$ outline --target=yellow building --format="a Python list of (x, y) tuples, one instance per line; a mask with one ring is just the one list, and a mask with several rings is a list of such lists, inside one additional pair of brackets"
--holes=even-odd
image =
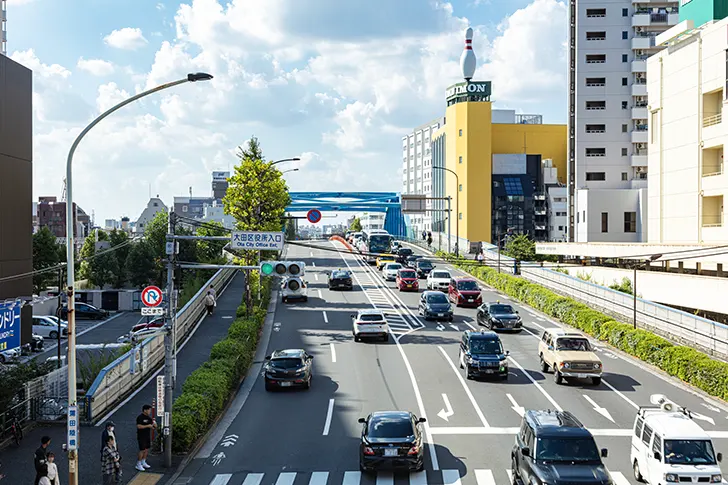
[[(491, 82), (460, 82), (448, 88), (445, 125), (432, 135), (434, 185), (442, 187), (445, 197), (451, 196), (453, 214), (458, 206), (459, 248), (466, 251), (470, 242), (494, 242), (501, 230), (493, 227), (492, 219), (505, 218), (503, 227), (512, 227), (515, 233), (529, 233), (537, 239), (554, 240), (553, 220), (549, 220), (548, 210), (542, 219), (528, 211), (542, 212), (538, 203), (529, 203), (529, 198), (547, 201), (546, 192), (549, 186), (557, 187), (566, 185), (567, 126), (542, 124), (540, 115), (518, 115), (512, 110), (493, 110), (491, 100)], [(518, 205), (519, 209), (509, 215), (503, 201), (509, 206)], [(450, 172), (436, 169), (438, 166), (456, 172), (457, 179)], [(511, 190), (503, 195), (503, 181)], [(456, 236), (456, 224), (452, 223), (452, 236)], [(566, 207), (564, 198), (564, 227), (566, 224)], [(519, 184), (523, 186), (521, 196), (517, 195)], [(539, 230), (540, 234), (534, 234), (535, 227), (544, 228)], [(511, 224), (511, 220), (524, 222)]]

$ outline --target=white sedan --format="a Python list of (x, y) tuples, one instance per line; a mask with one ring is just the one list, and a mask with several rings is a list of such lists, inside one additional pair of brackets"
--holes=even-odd
[[(50, 315), (33, 315), (32, 320), (32, 327), (33, 333), (49, 339), (54, 340), (58, 338), (59, 321), (58, 317)], [(61, 338), (67, 338), (68, 335), (67, 322), (63, 320), (60, 321)]]
[(384, 313), (379, 310), (373, 309), (368, 310), (362, 310), (355, 314), (351, 315), (353, 327), (352, 328), (352, 333), (356, 342), (360, 341), (364, 338), (377, 338), (387, 342), (389, 335), (389, 327)]
[(427, 278), (427, 290), (434, 290), (447, 291), (452, 277), (450, 273), (446, 271), (440, 270), (434, 270), (430, 272)]
[(398, 271), (404, 267), (399, 263), (387, 263), (384, 267), (382, 271), (382, 277), (387, 281), (395, 281), (397, 276)]

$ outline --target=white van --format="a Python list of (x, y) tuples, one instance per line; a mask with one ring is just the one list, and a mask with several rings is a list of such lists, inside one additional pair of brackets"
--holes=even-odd
[(722, 483), (722, 474), (718, 464), (722, 459), (722, 453), (716, 453), (709, 435), (693, 420), (689, 411), (669, 401), (663, 395), (653, 395), (650, 400), (656, 406), (640, 407), (634, 423), (630, 457), (635, 479), (654, 485), (662, 485), (685, 482), (694, 483)]

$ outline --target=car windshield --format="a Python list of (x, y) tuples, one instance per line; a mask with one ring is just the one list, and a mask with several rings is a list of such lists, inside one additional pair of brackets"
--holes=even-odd
[(399, 255), (402, 256), (408, 256), (412, 254), (412, 250), (408, 248), (403, 248), (399, 249)]
[(514, 313), (514, 309), (509, 305), (491, 305), (490, 308), (490, 313), (497, 314), (512, 314)]
[(293, 369), (301, 367), (303, 364), (301, 358), (278, 358), (270, 360), (271, 366), (282, 369)]
[(371, 420), (369, 425), (368, 436), (372, 438), (408, 438), (414, 436), (414, 429), (412, 423), (409, 419), (395, 418), (379, 418)]
[(582, 438), (547, 437), (536, 439), (536, 452), (535, 457), (537, 460), (566, 462), (583, 462), (600, 461), (600, 456), (596, 444), (592, 438)]
[(472, 339), (471, 342), (470, 350), (472, 354), (499, 354), (503, 353), (501, 342), (499, 340), (485, 339)]
[(371, 322), (384, 320), (383, 316), (379, 314), (363, 314), (361, 315), (360, 316), (359, 321)]
[(417, 263), (420, 268), (432, 268), (432, 263), (428, 261), (423, 260), (419, 260)]
[(665, 440), (664, 445), (664, 453), (665, 463), (669, 464), (684, 465), (716, 465), (716, 459), (712, 444), (710, 440)]
[(349, 273), (345, 271), (336, 271), (332, 273), (332, 277), (335, 278), (347, 278), (349, 277)]
[(385, 269), (390, 270), (398, 270), (402, 268), (402, 265), (398, 263), (392, 263), (386, 265)]
[(588, 340), (584, 338), (557, 338), (556, 350), (565, 351), (590, 351), (590, 346)]
[(413, 271), (402, 271), (399, 273), (401, 278), (409, 278), (411, 279), (416, 278), (416, 273)]
[(428, 303), (435, 304), (444, 304), (448, 303), (448, 299), (447, 298), (444, 294), (440, 293), (434, 293), (432, 294), (428, 294), (426, 298)]
[(430, 274), (431, 278), (444, 279), (451, 279), (451, 275), (447, 272), (435, 271)]
[(470, 291), (474, 291), (479, 290), (479, 288), (476, 282), (471, 280), (466, 280), (462, 281), (458, 281), (457, 286), (458, 290)]

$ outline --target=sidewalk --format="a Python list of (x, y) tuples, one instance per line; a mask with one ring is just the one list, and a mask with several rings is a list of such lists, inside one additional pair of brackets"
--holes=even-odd
[[(212, 346), (227, 335), (228, 328), (235, 318), (235, 311), (241, 302), (244, 289), (244, 274), (236, 274), (223, 294), (218, 294), (217, 306), (213, 315), (205, 318), (195, 332), (178, 352), (177, 365), (177, 384), (173, 392), (176, 399), (187, 376), (208, 359)], [(147, 461), (152, 467), (148, 473), (143, 473), (134, 481), (137, 448), (135, 423), (143, 405), (151, 402), (157, 394), (153, 377), (139, 390), (120, 405), (109, 419), (117, 425), (115, 431), (122, 460), (124, 473), (122, 483), (146, 484), (153, 485), (166, 473), (172, 474), (183, 457), (174, 457), (173, 469), (165, 470), (163, 456), (150, 454)], [(66, 454), (61, 450), (65, 441), (66, 429), (65, 425), (36, 428), (26, 434), (19, 447), (11, 446), (0, 452), (1, 471), (7, 476), (2, 483), (17, 485), (32, 485), (35, 475), (33, 463), (33, 454), (40, 444), (41, 436), (48, 435), (52, 440), (49, 450), (55, 454), (62, 485), (68, 483), (68, 464)], [(83, 426), (80, 431), (79, 470), (79, 482), (85, 485), (101, 484), (100, 444), (104, 423), (100, 422), (98, 426)]]

